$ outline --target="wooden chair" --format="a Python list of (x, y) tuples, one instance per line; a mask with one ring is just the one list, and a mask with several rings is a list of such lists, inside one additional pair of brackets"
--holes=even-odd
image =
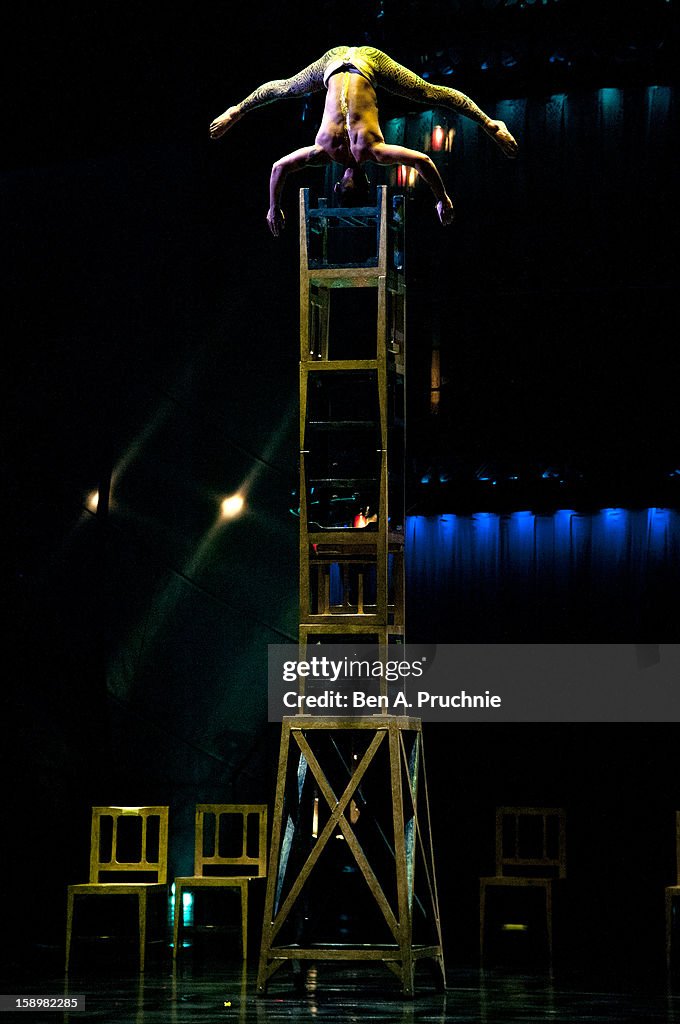
[(680, 895), (680, 811), (676, 811), (676, 884), (665, 887), (666, 944), (666, 958), (667, 966), (670, 970), (671, 962), (671, 955), (673, 924), (673, 898)]
[(544, 893), (548, 949), (551, 962), (553, 951), (553, 892), (556, 882), (566, 877), (566, 814), (564, 808), (540, 807), (513, 807), (504, 806), (496, 809), (496, 875), (480, 878), (480, 958), (485, 954), (485, 924), (487, 904), (487, 889), (494, 887), (511, 887), (521, 889), (542, 889)]
[[(267, 870), (267, 806), (256, 804), (200, 804), (196, 806), (195, 831), (194, 876), (175, 877), (174, 902), (173, 957), (177, 957), (181, 942), (181, 930), (183, 926), (183, 896), (185, 892), (200, 889), (231, 888), (239, 890), (241, 903), (241, 928), (243, 961), (247, 957), (248, 888), (251, 882), (265, 877)], [(235, 850), (226, 853), (225, 845), (231, 840), (235, 843)], [(250, 819), (255, 819), (255, 828), (249, 828)]]
[[(138, 901), (139, 955), (139, 970), (144, 973), (147, 938), (148, 896), (167, 897), (168, 806), (124, 807), (92, 807), (89, 883), (68, 885), (67, 903), (65, 968), (68, 973), (73, 926), (75, 897), (92, 896), (136, 896)], [(131, 880), (121, 881), (121, 876)]]

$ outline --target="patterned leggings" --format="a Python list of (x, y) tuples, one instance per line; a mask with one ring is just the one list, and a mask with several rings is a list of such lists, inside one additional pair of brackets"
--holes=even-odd
[[(395, 95), (422, 103), (451, 109), (483, 125), (488, 121), (487, 115), (466, 95), (452, 88), (429, 83), (412, 71), (396, 62), (383, 52), (368, 46), (355, 47), (355, 53), (371, 66), (378, 86)], [(260, 86), (238, 104), (239, 112), (243, 114), (254, 108), (265, 105), (279, 99), (299, 97), (324, 90), (324, 71), (332, 60), (345, 56), (352, 47), (340, 46), (328, 51), (319, 59), (290, 78), (270, 81)]]

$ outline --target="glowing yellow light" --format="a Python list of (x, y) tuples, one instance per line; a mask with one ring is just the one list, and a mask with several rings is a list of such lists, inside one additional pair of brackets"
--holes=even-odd
[(97, 511), (99, 500), (99, 491), (92, 491), (88, 497), (86, 503), (88, 509), (93, 512)]
[(528, 931), (528, 927), (526, 924), (514, 923), (506, 923), (502, 925), (502, 931), (513, 932), (524, 932)]
[(240, 514), (244, 506), (244, 498), (239, 494), (235, 494), (223, 500), (221, 504), (221, 513), (224, 518), (232, 518)]
[(436, 414), (440, 403), (441, 387), (441, 377), (440, 354), (439, 349), (433, 349), (431, 354), (430, 393), (430, 410), (432, 414)]
[(405, 186), (411, 188), (416, 184), (417, 178), (417, 174), (416, 169), (405, 165), (400, 165), (397, 167), (396, 180), (398, 186)]

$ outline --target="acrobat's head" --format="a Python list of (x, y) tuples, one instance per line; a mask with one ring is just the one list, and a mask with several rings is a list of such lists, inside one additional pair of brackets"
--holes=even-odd
[(334, 185), (334, 191), (340, 205), (344, 207), (355, 207), (367, 205), (369, 200), (369, 192), (370, 188), (368, 178), (362, 167), (354, 165), (346, 167), (342, 178)]

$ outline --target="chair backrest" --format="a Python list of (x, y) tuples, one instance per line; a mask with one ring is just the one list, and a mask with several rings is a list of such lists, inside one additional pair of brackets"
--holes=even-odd
[(167, 883), (168, 834), (168, 818), (169, 808), (165, 806), (121, 807), (92, 807), (90, 863), (90, 883), (122, 881), (146, 881)]
[(194, 874), (199, 877), (233, 875), (264, 877), (266, 873), (267, 833), (267, 805), (255, 804), (197, 804), (196, 808)]
[(505, 806), (496, 808), (496, 875), (553, 877), (566, 878), (566, 813), (563, 808), (543, 807)]

